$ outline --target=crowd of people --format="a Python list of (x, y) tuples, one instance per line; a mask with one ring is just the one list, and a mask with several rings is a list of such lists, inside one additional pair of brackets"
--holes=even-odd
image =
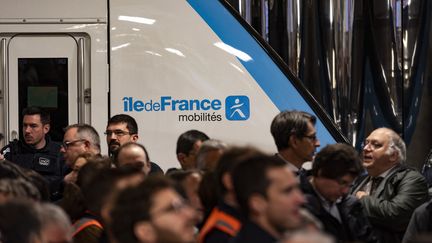
[(390, 128), (379, 128), (369, 133), (360, 154), (349, 144), (336, 143), (327, 145), (316, 152), (321, 145), (315, 127), (316, 117), (306, 112), (292, 110), (279, 112), (269, 127), (277, 149), (277, 154), (268, 154), (253, 147), (230, 146), (197, 130), (186, 131), (178, 136), (176, 153), (180, 168), (170, 168), (165, 172), (150, 157), (151, 153), (139, 139), (137, 121), (127, 114), (118, 114), (109, 119), (104, 133), (109, 154), (101, 155), (101, 139), (95, 128), (87, 124), (71, 124), (65, 128), (63, 141), (59, 143), (49, 139), (50, 117), (42, 108), (28, 107), (23, 112), (22, 139), (11, 142), (0, 150), (0, 243), (75, 243), (194, 242), (204, 243), (225, 242), (367, 242), (432, 242), (432, 203), (429, 198), (427, 181), (423, 175), (406, 164), (406, 147), (402, 138)]

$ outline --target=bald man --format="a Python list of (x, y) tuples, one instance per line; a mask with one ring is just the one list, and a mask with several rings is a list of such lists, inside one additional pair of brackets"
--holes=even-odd
[(406, 155), (406, 147), (404, 142), (398, 134), (392, 130), (387, 128), (378, 128), (371, 133), (366, 139), (363, 149), (363, 166), (369, 174), (359, 179), (351, 192), (360, 200), (371, 223), (380, 238), (381, 242), (401, 242), (403, 236), (413, 212), (416, 208), (426, 201), (428, 194), (426, 181), (422, 175), (414, 169), (405, 165)]
[(127, 164), (133, 164), (142, 166), (143, 171), (146, 175), (149, 174), (150, 170), (151, 167), (149, 157), (146, 148), (142, 145), (138, 143), (134, 142), (129, 142), (124, 144), (118, 148), (116, 156), (114, 162), (117, 167), (119, 167), (123, 166)]

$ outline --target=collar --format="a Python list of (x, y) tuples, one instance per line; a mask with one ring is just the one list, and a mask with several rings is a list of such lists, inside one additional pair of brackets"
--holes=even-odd
[(312, 183), (313, 178), (312, 176), (310, 183), (314, 191), (318, 197), (325, 209), (330, 208), (334, 205), (336, 205), (342, 201), (342, 197), (338, 198), (335, 202), (331, 202), (322, 196), (316, 188), (313, 182)]
[(300, 168), (298, 168), (293, 164), (288, 161), (279, 153), (275, 154), (284, 161), (286, 162), (291, 171), (295, 173), (296, 174), (298, 173), (299, 169)]
[(390, 168), (379, 175), (376, 177), (379, 177), (386, 178), (395, 167), (399, 165), (399, 163), (396, 164)]
[(277, 242), (277, 239), (269, 233), (254, 222), (250, 220), (246, 220), (241, 230), (240, 231), (237, 236), (238, 242), (269, 242), (267, 243)]

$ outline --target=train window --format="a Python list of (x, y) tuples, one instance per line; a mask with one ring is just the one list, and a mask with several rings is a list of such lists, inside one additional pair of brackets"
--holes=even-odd
[[(55, 58), (18, 58), (18, 76), (19, 108), (20, 114), (19, 123), (19, 127), (22, 128), (22, 116), (21, 111), (28, 106), (37, 106), (41, 107), (51, 114), (51, 129), (49, 134), (54, 141), (62, 141), (63, 137), (63, 128), (68, 125), (68, 58)], [(20, 137), (22, 137), (22, 129), (19, 129), (20, 133)]]

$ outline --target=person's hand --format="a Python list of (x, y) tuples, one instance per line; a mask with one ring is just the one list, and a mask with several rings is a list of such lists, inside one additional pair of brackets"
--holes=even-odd
[(356, 196), (356, 198), (360, 199), (364, 196), (367, 196), (367, 193), (364, 191), (358, 191), (355, 196)]
[(4, 160), (5, 159), (3, 154), (0, 154), (0, 160)]

